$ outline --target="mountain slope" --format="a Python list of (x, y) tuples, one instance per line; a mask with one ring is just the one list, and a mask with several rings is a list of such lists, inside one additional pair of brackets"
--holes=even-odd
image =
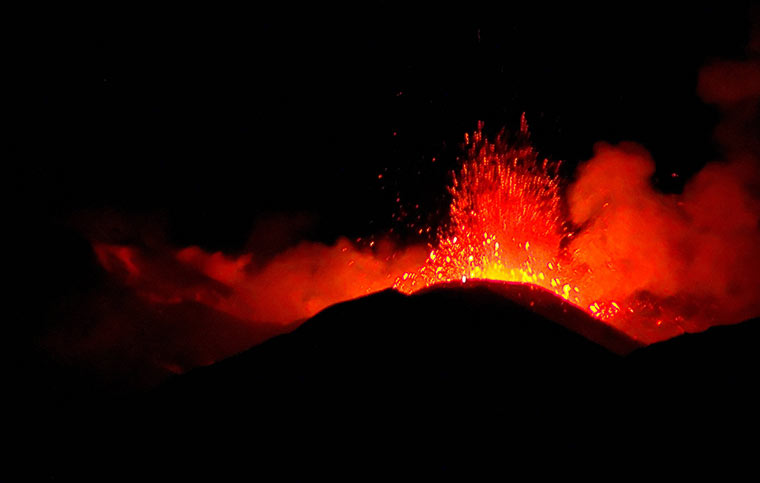
[[(589, 458), (635, 461), (650, 451), (681, 457), (700, 451), (735, 452), (750, 448), (738, 437), (756, 425), (757, 396), (750, 392), (759, 360), (749, 340), (757, 335), (758, 321), (714, 329), (644, 348), (617, 331), (597, 327), (598, 321), (567, 309), (561, 300), (534, 293), (544, 313), (560, 314), (561, 324), (536, 313), (518, 286), (468, 283), (468, 287), (441, 287), (408, 297), (390, 290), (330, 307), (289, 334), (279, 336), (225, 361), (176, 377), (156, 391), (84, 417), (88, 444), (69, 446), (63, 455), (86, 454), (88, 464), (142, 474), (149, 467), (169, 474), (236, 471), (311, 474), (315, 471), (356, 471), (355, 476), (364, 477), (411, 468), (434, 474), (489, 467), (508, 471), (516, 466), (577, 464)], [(621, 356), (567, 328), (588, 333), (629, 355)], [(64, 468), (76, 474), (76, 458), (62, 457)], [(715, 354), (709, 362), (701, 363), (705, 350)], [(728, 362), (741, 359), (739, 367)]]

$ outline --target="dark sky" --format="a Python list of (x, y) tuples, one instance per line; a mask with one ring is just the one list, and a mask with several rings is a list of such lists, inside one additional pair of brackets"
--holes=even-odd
[(699, 68), (712, 59), (742, 57), (749, 34), (749, 2), (724, 2), (681, 10), (661, 4), (624, 3), (613, 7), (463, 4), (445, 13), (435, 6), (410, 8), (406, 3), (379, 2), (369, 6), (346, 8), (302, 7), (291, 5), (226, 9), (221, 7), (117, 10), (106, 12), (46, 12), (45, 19), (11, 34), (9, 59), (20, 63), (13, 71), (6, 112), (12, 120), (6, 144), (10, 182), (13, 258), (24, 266), (18, 284), (24, 295), (13, 313), (23, 331), (35, 331), (50, 320), (46, 299), (62, 300), (99, 282), (86, 239), (80, 232), (82, 215), (106, 212), (130, 219), (152, 220), (171, 244), (237, 253), (247, 248), (256, 223), (277, 214), (303, 214), (313, 222), (302, 236), (329, 243), (339, 236), (357, 237), (394, 231), (403, 237), (412, 237), (392, 216), (414, 205), (431, 224), (445, 207), (446, 187), (464, 136), (483, 119), (487, 133), (516, 128), (525, 111), (541, 155), (566, 160), (568, 174), (574, 165), (591, 156), (594, 142), (630, 140), (644, 144), (658, 162), (658, 187), (677, 191), (685, 179), (719, 154), (710, 136), (718, 119), (717, 110), (702, 103), (695, 92)]
[[(464, 5), (452, 12), (382, 2), (362, 9), (303, 9), (293, 6), (226, 10), (221, 8), (110, 12), (99, 21), (99, 36), (82, 38), (76, 30), (27, 39), (35, 50), (34, 71), (24, 82), (10, 142), (12, 165), (20, 171), (20, 206), (45, 219), (61, 220), (80, 210), (109, 207), (128, 212), (162, 216), (174, 242), (239, 251), (256, 219), (264, 213), (306, 211), (318, 215), (319, 227), (311, 236), (327, 240), (341, 234), (356, 236), (391, 227), (396, 194), (426, 202), (442, 195), (463, 135), (484, 119), (487, 131), (515, 128), (521, 112), (526, 112), (540, 153), (572, 164), (589, 157), (594, 141), (634, 140), (651, 150), (663, 173), (678, 169), (687, 175), (716, 155), (710, 136), (718, 116), (695, 96), (698, 68), (712, 58), (741, 57), (749, 35), (748, 5), (742, 2), (679, 10), (631, 3), (615, 7), (585, 7)], [(387, 167), (390, 173), (381, 184), (376, 177)], [(431, 168), (432, 157), (444, 161)]]

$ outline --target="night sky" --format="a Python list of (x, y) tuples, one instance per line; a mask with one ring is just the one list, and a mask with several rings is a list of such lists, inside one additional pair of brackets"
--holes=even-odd
[[(462, 4), (446, 13), (433, 6), (411, 8), (404, 3), (380, 2), (367, 7), (340, 8), (273, 6), (227, 10), (220, 7), (109, 12), (93, 23), (97, 33), (78, 29), (79, 22), (48, 20), (53, 27), (19, 33), (11, 42), (14, 60), (19, 60), (8, 111), (13, 121), (5, 144), (11, 179), (12, 258), (24, 266), (16, 286), (23, 287), (12, 317), (22, 337), (38, 337), (56, 327), (56, 314), (69, 298), (101, 283), (84, 231), (121, 232), (128, 243), (134, 226), (148, 223), (173, 246), (198, 245), (206, 250), (239, 253), (257, 247), (256, 234), (266, 237), (267, 220), (294, 220), (292, 234), (270, 242), (265, 249), (276, 251), (303, 239), (332, 243), (339, 235), (353, 238), (393, 233), (403, 241), (418, 241), (415, 230), (391, 216), (404, 210), (432, 225), (446, 209), (446, 188), (464, 137), (482, 119), (487, 133), (516, 129), (524, 111), (540, 155), (565, 161), (568, 176), (576, 164), (591, 157), (594, 142), (632, 140), (648, 148), (657, 163), (656, 187), (677, 192), (687, 178), (721, 153), (711, 138), (719, 113), (696, 95), (698, 69), (713, 59), (742, 58), (750, 35), (750, 2), (725, 2), (679, 10), (657, 4), (628, 3), (606, 7)], [(121, 221), (93, 227), (89, 219)]]

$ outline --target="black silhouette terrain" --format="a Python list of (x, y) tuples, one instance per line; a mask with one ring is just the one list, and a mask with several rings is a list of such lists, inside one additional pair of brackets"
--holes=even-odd
[[(109, 474), (147, 474), (157, 470), (170, 475), (208, 471), (211, 476), (244, 470), (308, 475), (315, 471), (358, 471), (357, 478), (412, 468), (433, 474), (538, 464), (581, 465), (590, 459), (634, 463), (639, 459), (693, 457), (698, 454), (741, 456), (755, 450), (756, 442), (745, 437), (757, 428), (758, 320), (717, 328), (644, 347), (551, 295), (519, 285), (479, 283), (461, 287), (443, 287), (407, 297), (391, 290), (328, 308), (296, 329), (219, 363), (171, 379), (156, 390), (118, 404), (72, 412), (70, 420), (59, 421), (58, 436), (47, 443), (52, 462), (62, 474), (88, 474), (97, 468)], [(554, 314), (557, 323), (533, 311), (538, 306), (543, 314)]]

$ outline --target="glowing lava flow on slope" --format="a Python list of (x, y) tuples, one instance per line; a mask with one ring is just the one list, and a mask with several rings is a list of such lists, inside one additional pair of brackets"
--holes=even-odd
[(483, 136), (481, 122), (473, 136), (467, 135), (468, 156), (459, 173), (454, 175), (451, 192), (450, 224), (439, 233), (438, 246), (432, 249), (424, 265), (415, 271), (405, 273), (395, 281), (394, 288), (409, 294), (438, 283), (458, 281), (464, 283), (469, 279), (492, 280), (533, 284), (548, 289), (594, 316), (614, 325), (634, 312), (633, 308), (627, 306), (625, 315), (619, 301), (598, 299), (584, 287), (584, 282), (593, 275), (589, 268), (574, 261), (573, 255), (567, 247), (574, 234), (563, 204), (559, 171), (560, 163), (540, 159), (530, 143), (527, 123), (523, 114), (520, 130), (514, 140), (508, 143), (503, 131), (492, 143)]

